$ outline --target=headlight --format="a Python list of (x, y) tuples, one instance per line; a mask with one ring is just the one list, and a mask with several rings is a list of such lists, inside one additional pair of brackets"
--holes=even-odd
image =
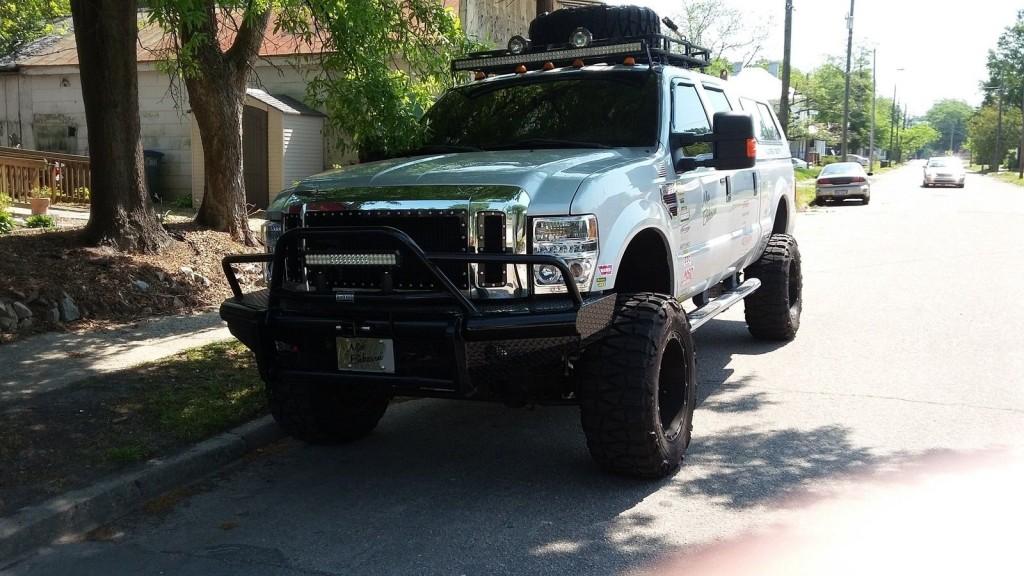
[[(594, 215), (553, 217), (533, 218), (533, 233), (532, 254), (560, 256), (565, 262), (581, 291), (588, 290), (593, 277), (599, 251), (597, 220)], [(535, 290), (538, 293), (566, 293), (566, 287), (560, 272), (555, 266), (533, 266)]]
[[(282, 233), (282, 223), (274, 221), (268, 220), (262, 225), (262, 234), (265, 245), (265, 249), (267, 253), (273, 253), (277, 242)], [(269, 287), (271, 276), (271, 263), (268, 262), (264, 267), (265, 281)]]

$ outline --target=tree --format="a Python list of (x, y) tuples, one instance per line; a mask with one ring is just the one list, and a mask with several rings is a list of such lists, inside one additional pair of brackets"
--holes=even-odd
[[(308, 0), (306, 18), (298, 18), (284, 24), (295, 33), (318, 39), (324, 46), (321, 62), (323, 72), (311, 79), (308, 89), (310, 100), (326, 109), (332, 129), (343, 136), (339, 148), (359, 150), (361, 160), (369, 160), (403, 151), (418, 145), (421, 135), (419, 119), (436, 97), (456, 80), (450, 72), (450, 61), (476, 47), (466, 38), (454, 13), (439, 0), (352, 0), (342, 3), (332, 0)], [(308, 27), (305, 22), (314, 22), (314, 27)]]
[[(813, 122), (818, 130), (817, 137), (833, 142), (831, 135), (838, 135), (842, 133), (843, 111), (843, 101), (845, 89), (845, 62), (837, 58), (831, 57), (823, 64), (806, 75), (795, 72), (793, 79), (794, 89), (808, 101), (806, 107), (814, 110), (815, 116)], [(851, 74), (851, 87), (849, 127), (850, 150), (854, 151), (867, 147), (870, 139), (870, 125), (872, 90), (873, 86), (872, 79), (870, 52), (862, 51), (857, 54)], [(799, 97), (794, 105), (795, 109), (804, 108)]]
[[(229, 231), (234, 238), (252, 244), (245, 206), (241, 129), (247, 75), (269, 26), (288, 31), (311, 44), (321, 46), (320, 63), (323, 71), (309, 80), (309, 98), (325, 108), (342, 150), (358, 149), (363, 160), (409, 148), (418, 141), (418, 119), (437, 93), (453, 81), (449, 66), (452, 57), (463, 52), (469, 45), (452, 11), (436, 0), (224, 0), (152, 0), (152, 18), (172, 35), (171, 51), (166, 55), (169, 71), (183, 78), (203, 144), (206, 189), (196, 222), (215, 229)], [(232, 41), (228, 48), (221, 47), (225, 37)]]
[(927, 113), (925, 117), (929, 123), (941, 133), (941, 140), (936, 143), (946, 149), (951, 153), (955, 152), (960, 149), (967, 138), (966, 131), (967, 123), (976, 111), (964, 101), (952, 99), (944, 99), (936, 102)]
[(0, 56), (12, 53), (21, 46), (54, 31), (54, 21), (69, 14), (70, 8), (67, 0), (0, 0)]
[[(989, 85), (1002, 87), (1003, 93), (1008, 102), (1017, 102), (1021, 111), (1024, 115), (1024, 9), (1018, 12), (1016, 22), (1007, 27), (999, 37), (996, 48), (989, 52), (987, 67), (990, 75)], [(1018, 154), (1018, 176), (1024, 179), (1024, 154)], [(1024, 149), (1024, 130), (1018, 138), (1020, 149)]]
[[(183, 79), (203, 146), (205, 190), (196, 218), (197, 223), (217, 230), (229, 232), (233, 238), (248, 245), (255, 245), (255, 240), (249, 226), (245, 202), (242, 148), (242, 119), (248, 72), (262, 42), (271, 12), (269, 1), (240, 1), (220, 2), (219, 8), (213, 0), (154, 0), (151, 4), (153, 19), (171, 32), (175, 52), (172, 67)], [(234, 33), (226, 50), (221, 43), (222, 37)]]
[(138, 99), (136, 49), (137, 27), (135, 0), (72, 0), (71, 6), (81, 74), (82, 92), (87, 124), (91, 166), (90, 197), (90, 217), (84, 232), (85, 238), (90, 243), (113, 245), (125, 251), (158, 252), (169, 240), (150, 205), (145, 185)]
[(753, 62), (763, 49), (770, 34), (773, 23), (771, 19), (762, 19), (751, 25), (744, 11), (731, 6), (724, 0), (684, 0), (682, 13), (675, 17), (680, 33), (693, 43), (708, 48), (713, 59), (728, 58), (740, 61), (745, 66)]
[(968, 138), (967, 143), (978, 163), (989, 164), (991, 169), (996, 167), (991, 164), (998, 154), (999, 164), (1007, 159), (1009, 148), (1020, 138), (1021, 124), (1021, 112), (1014, 108), (1003, 109), (1001, 150), (996, 151), (998, 123), (998, 106), (994, 104), (984, 106), (973, 115), (968, 122), (967, 127)]
[(915, 154), (941, 139), (941, 133), (929, 124), (925, 123), (920, 123), (909, 127), (900, 134), (900, 158), (909, 158)]

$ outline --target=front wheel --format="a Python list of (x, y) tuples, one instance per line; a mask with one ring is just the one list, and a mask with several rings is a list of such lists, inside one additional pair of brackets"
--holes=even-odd
[(800, 252), (795, 238), (786, 234), (772, 234), (766, 248), (760, 259), (744, 271), (745, 278), (759, 278), (762, 286), (744, 300), (745, 318), (750, 332), (755, 338), (767, 340), (786, 341), (794, 339), (799, 328), (802, 309), (802, 277)]
[(659, 478), (669, 475), (677, 469), (690, 442), (696, 391), (694, 344), (686, 315), (679, 303), (671, 296), (651, 293), (620, 294), (614, 320), (601, 340), (587, 348), (578, 364), (582, 424), (591, 456), (600, 466), (614, 473), (647, 478)]
[(390, 401), (390, 395), (378, 385), (368, 384), (338, 385), (309, 381), (279, 379), (267, 383), (268, 402), (273, 417), (285, 432), (305, 442), (317, 444), (330, 444), (355, 440), (370, 433), (383, 415)]

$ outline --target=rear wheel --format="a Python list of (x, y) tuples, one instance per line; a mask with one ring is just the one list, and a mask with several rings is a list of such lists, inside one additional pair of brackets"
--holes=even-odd
[(762, 286), (744, 300), (745, 318), (750, 332), (756, 339), (788, 341), (794, 339), (799, 328), (802, 306), (802, 276), (800, 252), (795, 238), (786, 234), (772, 234), (766, 248), (760, 259), (744, 271), (745, 278), (759, 278)]
[(318, 383), (310, 381), (295, 381), (277, 380), (267, 383), (268, 400), (271, 412), (277, 423), (289, 434), (301, 440), (311, 443), (337, 443), (355, 440), (368, 434), (374, 429), (387, 408), (391, 396), (380, 387), (373, 385), (345, 385)]
[(651, 293), (619, 295), (615, 318), (602, 340), (588, 347), (578, 365), (582, 425), (592, 457), (600, 466), (615, 473), (648, 478), (664, 477), (677, 469), (690, 442), (696, 389), (694, 345), (687, 318), (679, 303), (670, 296)]

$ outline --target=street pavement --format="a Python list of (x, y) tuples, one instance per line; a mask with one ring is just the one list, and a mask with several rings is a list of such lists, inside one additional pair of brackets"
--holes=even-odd
[[(800, 530), (812, 532), (848, 517), (836, 511), (863, 504), (869, 521), (839, 540), (851, 545), (828, 573), (872, 557), (873, 546), (900, 544), (914, 518), (927, 522), (930, 533), (953, 541), (928, 540), (938, 553), (955, 549), (961, 535), (978, 535), (977, 544), (1006, 547), (1006, 534), (1021, 534), (1020, 528), (988, 537), (1008, 513), (1024, 519), (1020, 497), (997, 501), (989, 487), (999, 473), (977, 474), (973, 483), (927, 481), (980, 462), (988, 467), (1024, 445), (1024, 241), (1024, 190), (970, 174), (965, 189), (922, 189), (917, 165), (876, 178), (871, 204), (817, 207), (799, 216), (796, 230), (804, 260), (804, 311), (798, 339), (785, 345), (758, 343), (747, 336), (740, 305), (696, 333), (700, 387), (692, 445), (680, 472), (665, 481), (645, 482), (603, 475), (590, 463), (575, 408), (510, 409), (500, 406), (422, 400), (394, 405), (371, 438), (345, 447), (310, 447), (289, 439), (184, 493), (82, 540), (56, 544), (1, 570), (13, 575), (50, 574), (361, 574), (623, 574), (651, 570), (676, 573), (700, 565), (706, 574), (736, 558), (743, 543)], [(933, 500), (901, 508), (930, 493), (919, 485), (948, 487)], [(861, 573), (914, 573), (898, 563)], [(772, 551), (802, 550), (791, 540)]]

